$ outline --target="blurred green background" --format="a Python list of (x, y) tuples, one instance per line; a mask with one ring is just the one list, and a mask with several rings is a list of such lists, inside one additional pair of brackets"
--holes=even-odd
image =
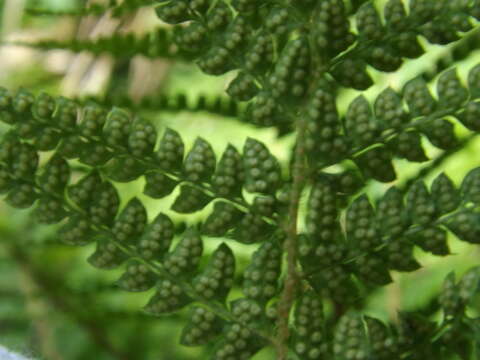
[[(82, 248), (70, 248), (55, 241), (55, 226), (36, 226), (28, 216), (29, 211), (13, 210), (0, 201), (0, 344), (38, 359), (138, 359), (181, 360), (207, 358), (208, 349), (187, 348), (177, 344), (187, 312), (160, 318), (150, 317), (140, 311), (152, 292), (135, 294), (120, 291), (114, 284), (123, 270), (101, 271), (89, 266), (85, 260), (93, 251), (93, 245)], [(201, 74), (193, 64), (141, 57), (116, 59), (108, 55), (94, 56), (87, 53), (76, 54), (62, 50), (46, 52), (10, 44), (16, 41), (32, 41), (43, 39), (93, 38), (100, 35), (108, 36), (116, 32), (144, 33), (160, 25), (150, 9), (144, 8), (118, 21), (105, 17), (33, 16), (26, 12), (25, 8), (75, 9), (86, 2), (73, 0), (0, 0), (0, 30), (3, 44), (0, 48), (0, 86), (15, 89), (22, 86), (36, 93), (46, 91), (52, 94), (79, 97), (88, 95), (105, 96), (114, 91), (138, 100), (148, 95), (185, 93), (188, 101), (194, 101), (201, 93), (212, 97), (222, 94), (232, 75), (212, 77)], [(365, 313), (386, 320), (394, 320), (398, 310), (414, 310), (427, 306), (437, 293), (446, 274), (453, 270), (460, 276), (467, 268), (478, 264), (479, 248), (452, 239), (448, 241), (453, 255), (443, 258), (428, 255), (417, 249), (417, 257), (423, 268), (411, 274), (394, 273), (395, 283), (377, 290), (361, 302), (360, 307)], [(140, 111), (140, 115), (155, 123), (160, 133), (168, 126), (180, 131), (188, 149), (198, 135), (209, 140), (218, 154), (230, 143), (241, 149), (247, 135), (265, 141), (286, 169), (293, 140), (291, 135), (281, 137), (272, 129), (257, 129), (233, 118), (202, 112)], [(397, 73), (386, 75), (372, 71), (376, 84), (364, 94), (372, 98), (388, 85), (398, 89), (408, 79), (425, 70), (429, 70), (432, 63), (448, 54), (448, 48), (424, 45), (430, 50), (427, 55), (406, 64)], [(192, 216), (184, 217), (169, 211), (173, 196), (160, 201), (142, 196), (143, 179), (129, 184), (117, 184), (124, 202), (137, 195), (146, 205), (151, 219), (161, 210), (171, 216), (177, 225), (199, 222), (209, 213), (210, 207)], [(441, 166), (428, 174), (428, 181), (443, 170), (458, 184), (468, 170), (479, 165), (480, 141), (474, 139), (462, 150), (449, 157)], [(423, 166), (397, 160), (395, 164), (400, 185), (416, 174)], [(237, 275), (240, 283), (242, 270), (254, 248), (230, 243), (235, 252), (238, 264)], [(458, 64), (461, 76), (480, 59), (480, 50)], [(381, 195), (390, 184), (370, 183), (367, 190), (372, 200)], [(342, 113), (357, 92), (347, 91), (340, 96), (339, 108)], [(206, 253), (211, 252), (223, 239), (206, 239)], [(256, 360), (274, 359), (273, 353), (268, 348), (257, 355)], [(434, 159), (440, 153), (426, 142), (427, 153)], [(466, 136), (462, 128), (457, 127), (458, 134)], [(6, 131), (0, 124), (0, 134)]]

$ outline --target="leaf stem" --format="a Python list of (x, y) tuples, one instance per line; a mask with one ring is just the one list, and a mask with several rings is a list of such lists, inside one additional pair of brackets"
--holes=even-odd
[(296, 296), (296, 292), (298, 288), (298, 283), (300, 279), (297, 270), (298, 249), (297, 238), (297, 225), (300, 199), (305, 185), (307, 171), (306, 164), (306, 151), (305, 147), (306, 123), (303, 117), (299, 117), (297, 128), (297, 134), (296, 145), (294, 154), (295, 158), (292, 168), (293, 176), (293, 181), (290, 196), (288, 216), (285, 220), (285, 225), (286, 238), (283, 245), (284, 251), (286, 255), (287, 271), (283, 286), (283, 291), (278, 306), (278, 312), (277, 323), (278, 327), (277, 344), (277, 360), (286, 360), (288, 355), (288, 348), (287, 343), (289, 336), (289, 314)]

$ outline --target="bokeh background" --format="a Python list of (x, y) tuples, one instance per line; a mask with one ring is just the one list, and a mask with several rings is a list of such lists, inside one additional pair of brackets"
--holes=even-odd
[[(217, 77), (203, 75), (192, 62), (139, 54), (127, 47), (114, 56), (108, 53), (45, 48), (27, 45), (45, 40), (67, 43), (73, 39), (80, 41), (95, 41), (102, 37), (134, 35), (138, 39), (166, 26), (156, 18), (151, 7), (140, 7), (116, 17), (107, 15), (71, 16), (88, 1), (72, 0), (0, 0), (0, 86), (14, 90), (22, 86), (37, 94), (42, 91), (80, 99), (91, 97), (100, 101), (121, 106), (129, 98), (139, 115), (153, 122), (161, 133), (168, 125), (181, 133), (188, 149), (198, 135), (210, 141), (218, 155), (230, 143), (241, 149), (247, 136), (253, 136), (266, 143), (287, 169), (293, 139), (292, 135), (281, 136), (273, 129), (257, 129), (238, 120), (225, 97), (224, 91), (233, 74)], [(40, 226), (31, 221), (28, 211), (13, 210), (0, 200), (0, 344), (36, 359), (60, 360), (65, 359), (138, 359), (181, 360), (207, 358), (208, 349), (187, 348), (177, 344), (187, 312), (160, 318), (148, 316), (140, 310), (151, 294), (134, 294), (121, 291), (113, 285), (123, 270), (106, 271), (94, 269), (85, 260), (94, 251), (93, 246), (73, 248), (57, 243), (55, 236), (56, 226)], [(452, 238), (448, 240), (453, 255), (445, 258), (430, 256), (416, 249), (416, 257), (422, 265), (421, 270), (408, 274), (393, 273), (395, 282), (374, 292), (359, 302), (358, 307), (367, 314), (388, 321), (395, 321), (398, 310), (413, 310), (427, 307), (438, 292), (444, 277), (453, 270), (460, 276), (467, 268), (478, 264), (480, 252), (478, 247), (459, 242)], [(428, 169), (429, 163), (416, 165), (396, 159), (395, 166), (399, 177), (397, 185), (405, 185), (423, 169), (428, 181), (444, 170), (457, 184), (472, 167), (480, 165), (480, 139), (470, 138), (459, 125), (455, 130), (467, 142), (463, 149), (446, 157), (435, 167)], [(386, 75), (372, 70), (376, 84), (364, 94), (371, 98), (387, 86), (399, 89), (406, 80), (419, 74), (433, 75), (451, 61), (451, 47), (432, 46), (424, 43), (429, 54), (406, 64), (396, 73)], [(171, 215), (177, 226), (202, 220), (211, 208), (187, 217), (169, 211), (172, 197), (159, 201), (142, 195), (143, 179), (130, 183), (117, 185), (124, 203), (133, 196), (138, 196), (146, 205), (151, 219), (160, 211)], [(176, 102), (186, 101), (194, 107), (200, 98), (219, 106), (210, 111), (173, 111)], [(235, 251), (238, 264), (238, 279), (254, 248), (230, 243)], [(469, 68), (480, 61), (480, 49), (458, 63), (459, 73), (464, 78)], [(391, 184), (370, 183), (367, 189), (372, 201), (381, 195)], [(358, 93), (353, 91), (341, 92), (338, 105), (341, 113)], [(258, 353), (254, 360), (274, 359), (273, 353), (268, 349)], [(207, 239), (206, 252), (212, 251), (223, 239)], [(425, 146), (430, 157), (436, 159), (441, 153), (426, 142)], [(39, 9), (53, 11), (49, 16)], [(0, 134), (7, 130), (0, 124)], [(107, 4), (107, 0), (93, 3)]]

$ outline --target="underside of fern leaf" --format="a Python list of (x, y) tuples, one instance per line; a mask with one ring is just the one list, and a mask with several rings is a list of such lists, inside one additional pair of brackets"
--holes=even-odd
[[(68, 245), (94, 247), (88, 263), (100, 269), (123, 269), (116, 283), (123, 290), (134, 292), (154, 291), (143, 307), (145, 312), (157, 317), (185, 310), (189, 317), (179, 340), (185, 346), (211, 345), (211, 358), (221, 360), (249, 359), (265, 347), (274, 346), (278, 359), (415, 359), (456, 355), (469, 360), (478, 349), (478, 320), (467, 311), (479, 287), (480, 271), (474, 267), (457, 280), (453, 274), (447, 276), (434, 308), (443, 315), (437, 323), (421, 312), (400, 312), (397, 323), (387, 323), (362, 313), (361, 301), (375, 290), (394, 281), (393, 272), (414, 272), (423, 266), (414, 248), (439, 256), (450, 255), (449, 236), (473, 245), (480, 244), (480, 167), (472, 168), (459, 184), (442, 172), (430, 182), (423, 178), (446, 157), (459, 150), (480, 131), (480, 63), (469, 67), (466, 75), (458, 70), (457, 61), (471, 58), (479, 32), (480, 0), (344, 1), (170, 0), (130, 3), (131, 7), (148, 5), (163, 23), (159, 30), (140, 39), (119, 35), (94, 42), (41, 42), (31, 45), (48, 50), (56, 47), (128, 57), (139, 54), (195, 63), (207, 75), (233, 74), (225, 92), (230, 98), (187, 105), (183, 95), (152, 97), (139, 104), (109, 96), (102, 101), (80, 101), (28, 91), (0, 89), (0, 120), (9, 126), (0, 143), (0, 192), (11, 207), (33, 208), (32, 215), (39, 223), (58, 226), (58, 241)], [(240, 149), (229, 143), (220, 153), (202, 133), (190, 144), (185, 143), (181, 128), (158, 127), (133, 112), (141, 109), (207, 111), (232, 116), (255, 127)], [(403, 66), (430, 52), (432, 44), (444, 47), (450, 56), (427, 71), (403, 78), (400, 85), (380, 83), (386, 73), (405, 74)], [(272, 128), (293, 138), (289, 164), (275, 155), (275, 151), (254, 135), (257, 128)], [(404, 181), (398, 161), (426, 164), (415, 178)], [(143, 197), (122, 194), (118, 183), (143, 182)], [(172, 200), (162, 211), (153, 214), (141, 199)], [(239, 263), (235, 249), (241, 246), (252, 250), (248, 264)], [(177, 214), (189, 220), (183, 230), (176, 221)], [(387, 184), (373, 195), (370, 185)], [(221, 239), (210, 253), (210, 238)], [(353, 93), (347, 105), (340, 100)], [(75, 166), (80, 163), (85, 171), (78, 173)], [(120, 4), (111, 7), (120, 14)], [(432, 160), (431, 151), (441, 154)]]

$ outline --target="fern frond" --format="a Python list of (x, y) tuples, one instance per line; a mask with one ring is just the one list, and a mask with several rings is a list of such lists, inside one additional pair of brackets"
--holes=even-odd
[(149, 111), (172, 112), (176, 111), (199, 112), (205, 112), (218, 115), (239, 118), (244, 110), (242, 105), (230, 98), (221, 95), (213, 96), (203, 94), (195, 95), (194, 99), (189, 99), (184, 93), (170, 94), (159, 93), (161, 94), (143, 97), (139, 102), (134, 102), (129, 96), (118, 96), (106, 94), (104, 97), (90, 96), (76, 100), (84, 104), (91, 102), (96, 103), (108, 108), (115, 107), (127, 108), (137, 111)]
[(66, 50), (78, 53), (84, 51), (90, 52), (95, 55), (109, 54), (118, 58), (130, 58), (136, 55), (142, 55), (151, 58), (161, 58), (185, 60), (191, 60), (190, 55), (186, 52), (172, 46), (172, 31), (163, 27), (158, 27), (157, 29), (142, 35), (138, 36), (132, 33), (122, 34), (116, 33), (108, 37), (103, 37), (93, 40), (81, 40), (75, 39), (63, 41), (51, 40), (40, 40), (33, 42), (18, 41), (8, 42), (8, 44), (33, 48), (46, 51), (51, 50)]
[[(92, 265), (101, 268), (115, 268), (127, 262), (127, 272), (119, 280), (120, 286), (130, 291), (145, 291), (159, 282), (159, 292), (149, 303), (147, 311), (157, 313), (175, 311), (194, 300), (209, 307), (213, 312), (229, 322), (238, 322), (225, 308), (209, 303), (203, 287), (191, 285), (201, 279), (193, 280), (202, 254), (201, 228), (189, 227), (175, 248), (169, 251), (169, 243), (173, 234), (170, 220), (164, 215), (159, 215), (152, 224), (147, 224), (147, 213), (141, 202), (134, 198), (119, 212), (119, 197), (115, 187), (107, 178), (117, 181), (130, 181), (145, 174), (147, 178), (146, 195), (157, 195), (152, 189), (164, 184), (157, 181), (159, 175), (175, 184), (182, 183), (180, 192), (171, 209), (181, 213), (197, 211), (202, 208), (215, 197), (229, 200), (250, 223), (233, 224), (234, 231), (232, 235), (236, 240), (249, 243), (265, 241), (272, 235), (257, 223), (274, 222), (273, 213), (265, 213), (262, 207), (251, 205), (233, 188), (247, 186), (243, 177), (233, 165), (242, 169), (245, 161), (246, 173), (258, 182), (281, 181), (277, 174), (274, 180), (269, 174), (255, 174), (258, 170), (248, 157), (244, 160), (233, 147), (229, 147), (217, 169), (214, 152), (206, 141), (199, 138), (183, 160), (183, 144), (178, 134), (170, 129), (166, 131), (154, 156), (156, 141), (155, 129), (148, 123), (138, 120), (133, 123), (127, 113), (115, 108), (107, 114), (92, 104), (81, 109), (73, 102), (64, 98), (54, 99), (44, 93), (37, 97), (24, 90), (11, 97), (6, 90), (2, 90), (2, 120), (17, 127), (3, 138), (0, 156), (1, 172), (0, 190), (7, 194), (6, 202), (13, 206), (23, 208), (30, 207), (38, 200), (34, 211), (37, 221), (48, 224), (63, 222), (59, 235), (64, 243), (79, 246), (97, 242), (96, 250), (89, 260)], [(61, 141), (55, 153), (39, 172), (38, 165), (38, 151), (50, 151), (53, 147), (39, 146), (35, 139), (31, 145), (31, 139), (43, 135), (47, 129), (52, 129)], [(269, 170), (277, 161), (260, 142), (249, 139), (245, 146), (245, 153), (252, 157), (257, 152), (262, 160), (259, 164)], [(75, 184), (69, 185), (70, 167), (65, 154), (94, 169)], [(151, 260), (153, 253), (159, 254), (160, 248), (164, 264), (160, 265)], [(176, 306), (164, 295), (168, 290), (176, 294)], [(259, 191), (268, 193), (271, 189), (260, 187)], [(219, 218), (228, 215), (217, 210)], [(252, 279), (248, 286), (253, 286), (257, 280)], [(222, 189), (230, 189), (232, 180), (236, 186), (227, 191)], [(277, 281), (270, 275), (268, 282)], [(179, 275), (184, 279), (179, 283)]]
[[(419, 134), (424, 135), (435, 147), (445, 150), (456, 147), (458, 143), (452, 124), (447, 118), (454, 118), (467, 128), (476, 132), (475, 120), (478, 106), (477, 82), (478, 65), (471, 69), (468, 80), (469, 88), (465, 87), (453, 68), (445, 72), (438, 78), (436, 85), (437, 93), (435, 99), (420, 76), (408, 82), (402, 90), (402, 95), (388, 87), (378, 95), (372, 105), (361, 95), (351, 102), (344, 120), (340, 120), (337, 115), (334, 123), (331, 116), (336, 113), (336, 105), (326, 103), (316, 109), (314, 118), (308, 119), (313, 123), (309, 135), (313, 153), (312, 159), (316, 162), (323, 158), (329, 161), (324, 163), (320, 160), (319, 169), (345, 159), (352, 159), (363, 172), (366, 178), (371, 177), (379, 181), (388, 182), (393, 181), (395, 177), (392, 161), (394, 155), (412, 161), (427, 161), (419, 140)], [(330, 134), (331, 144), (319, 143), (327, 125), (323, 122), (328, 118), (338, 128), (344, 122), (344, 136)], [(310, 103), (320, 104), (319, 100), (327, 94), (323, 89), (319, 89)], [(340, 148), (336, 151), (342, 151), (336, 157), (332, 157), (332, 151), (336, 146)], [(337, 146), (333, 141), (337, 142), (342, 138), (344, 142)], [(409, 112), (405, 111), (403, 103), (408, 106)], [(351, 145), (348, 151), (345, 143)], [(332, 114), (326, 112), (327, 107)]]
[(81, 8), (66, 10), (54, 10), (47, 8), (29, 7), (24, 10), (27, 14), (34, 16), (53, 16), (57, 17), (62, 16), (68, 16), (73, 17), (86, 16), (91, 15), (96, 16), (104, 14), (108, 9), (108, 7), (105, 7), (99, 4), (93, 4), (87, 8)]
[[(114, 109), (107, 114), (92, 104), (80, 110), (74, 102), (61, 98), (56, 100), (45, 94), (41, 94), (35, 101), (33, 95), (22, 89), (12, 98), (4, 88), (2, 93), (5, 104), (3, 108), (3, 121), (9, 123), (13, 121), (18, 135), (27, 139), (34, 139), (35, 148), (42, 151), (54, 149), (61, 140), (58, 150), (71, 159), (78, 158), (80, 162), (86, 165), (100, 168), (103, 174), (115, 180), (124, 182), (131, 181), (148, 172), (159, 172), (176, 183), (190, 182), (205, 196), (224, 197), (244, 209), (250, 208), (241, 195), (220, 195), (219, 183), (210, 182), (209, 177), (203, 178), (203, 170), (197, 170), (205, 166), (203, 156), (212, 156), (208, 144), (200, 138), (196, 139), (198, 146), (191, 149), (182, 166), (183, 150), (176, 159), (181, 163), (171, 163), (177, 167), (171, 167), (166, 160), (170, 159), (175, 148), (183, 147), (183, 142), (176, 131), (166, 130), (156, 154), (152, 151), (156, 140), (155, 130), (151, 125), (139, 120), (133, 122), (128, 114), (118, 109)], [(256, 146), (250, 150), (250, 145), (246, 144), (246, 150), (253, 154), (262, 150), (255, 148), (262, 143), (250, 141)], [(232, 164), (224, 164), (226, 169), (222, 170), (222, 163), (217, 171), (226, 171)], [(209, 165), (209, 175), (215, 168), (215, 162)], [(6, 137), (5, 141), (16, 136), (12, 133)], [(239, 166), (243, 166), (242, 159), (238, 157)], [(238, 175), (229, 171), (227, 176)], [(190, 159), (200, 162), (190, 164)], [(144, 138), (146, 133), (150, 134), (150, 138)], [(53, 122), (56, 118), (63, 122)], [(264, 175), (255, 178), (261, 180)], [(81, 117), (76, 119), (80, 111)], [(22, 114), (20, 119), (16, 113)]]
[(33, 16), (53, 16), (57, 17), (62, 16), (78, 17), (85, 16), (97, 16), (105, 14), (108, 12), (114, 17), (120, 17), (133, 12), (143, 7), (150, 6), (156, 2), (153, 0), (126, 0), (120, 2), (116, 1), (107, 5), (96, 3), (90, 5), (86, 7), (82, 7), (70, 10), (52, 10), (47, 8), (29, 7), (25, 9), (25, 12)]
[(454, 66), (455, 63), (467, 59), (478, 49), (477, 45), (480, 40), (480, 30), (474, 29), (461, 39), (453, 44), (429, 69), (420, 75), (428, 82), (431, 81), (442, 72), (447, 69)]
[(447, 150), (443, 152), (429, 163), (425, 166), (420, 169), (415, 175), (407, 179), (403, 185), (402, 188), (406, 190), (412, 186), (416, 181), (426, 178), (440, 168), (445, 162), (450, 160), (452, 156), (454, 156), (460, 151), (465, 148), (475, 140), (476, 140), (479, 134), (474, 133), (459, 141), (459, 143), (455, 147)]
[[(42, 94), (36, 97), (23, 88), (13, 94), (0, 88), (0, 119), (11, 128), (0, 142), (0, 192), (6, 194), (5, 201), (16, 208), (32, 208), (38, 223), (61, 224), (59, 239), (69, 245), (97, 244), (88, 262), (101, 269), (126, 267), (117, 284), (126, 291), (141, 292), (156, 288), (143, 310), (155, 316), (193, 308), (180, 342), (189, 346), (213, 342), (212, 357), (217, 360), (247, 359), (267, 345), (275, 346), (279, 360), (285, 360), (296, 354), (299, 359), (367, 359), (448, 358), (455, 354), (465, 358), (477, 340), (468, 334), (478, 332), (478, 324), (468, 316), (467, 306), (478, 289), (479, 269), (470, 271), (459, 281), (449, 274), (440, 295), (423, 313), (401, 313), (395, 326), (359, 313), (367, 294), (392, 281), (391, 271), (412, 272), (422, 267), (412, 251), (416, 246), (439, 257), (449, 255), (448, 232), (467, 243), (480, 243), (480, 168), (471, 169), (459, 187), (443, 172), (428, 187), (423, 176), (464, 145), (454, 129), (461, 125), (473, 135), (480, 131), (480, 65), (475, 65), (463, 80), (448, 60), (439, 60), (433, 70), (408, 80), (401, 89), (385, 88), (371, 100), (366, 93), (359, 94), (342, 113), (338, 108), (339, 94), (344, 88), (363, 92), (375, 83), (371, 71), (391, 73), (428, 50), (422, 42), (450, 47), (454, 61), (468, 57), (478, 36), (480, 0), (389, 0), (385, 2), (329, 0), (300, 0), (293, 2), (245, 0), (160, 0), (152, 6), (159, 18), (173, 27), (138, 39), (126, 34), (95, 42), (37, 43), (45, 49), (60, 47), (126, 57), (139, 54), (194, 61), (208, 75), (221, 75), (234, 70), (237, 74), (225, 91), (233, 100), (223, 104), (223, 97), (189, 103), (184, 95), (160, 95), (135, 104), (112, 93), (98, 102), (157, 111), (201, 110), (238, 115), (245, 122), (295, 134), (289, 167), (284, 170), (267, 145), (249, 136), (240, 151), (230, 144), (219, 157), (206, 139), (199, 137), (186, 149), (179, 131), (163, 128), (160, 135), (151, 123), (116, 107), (108, 111), (87, 101), (81, 106), (69, 99)], [(170, 210), (183, 215), (209, 209), (205, 221), (176, 227), (165, 211), (149, 220), (146, 208), (136, 197), (122, 200), (115, 183), (132, 181), (144, 177), (144, 194), (158, 200), (175, 193)], [(429, 160), (422, 144), (424, 139), (444, 154), (426, 165), (414, 182), (404, 187), (393, 185), (376, 201), (371, 201), (366, 186), (367, 181), (392, 182), (396, 180), (395, 158), (421, 163)], [(231, 240), (255, 248), (236, 292), (235, 267), (237, 263)], [(223, 241), (204, 263), (204, 236), (223, 237)], [(81, 163), (88, 172), (71, 184), (72, 160)], [(332, 317), (324, 319), (323, 301), (333, 304)], [(434, 323), (426, 316), (441, 311), (444, 319)]]
[[(346, 231), (344, 236), (340, 230), (339, 216), (329, 216), (334, 229), (339, 229), (329, 234), (324, 232), (323, 228), (310, 228), (308, 238), (304, 238), (302, 254), (304, 256), (303, 265), (313, 282), (322, 281), (322, 275), (313, 275), (339, 265), (348, 266), (353, 273), (359, 270), (358, 276), (362, 279), (364, 275), (368, 276), (365, 280), (381, 286), (386, 278), (379, 275), (378, 270), (394, 269), (401, 271), (414, 271), (419, 265), (413, 266), (412, 246), (417, 245), (437, 255), (446, 255), (449, 251), (439, 250), (445, 246), (446, 236), (433, 235), (432, 230), (444, 233), (446, 228), (455, 233), (460, 240), (472, 243), (478, 243), (478, 234), (480, 230), (478, 219), (478, 204), (475, 195), (479, 188), (479, 171), (476, 167), (465, 178), (460, 189), (456, 188), (446, 175), (440, 173), (428, 191), (423, 181), (417, 181), (407, 190), (403, 191), (396, 187), (390, 188), (378, 202), (376, 212), (365, 195), (356, 198), (347, 210)], [(329, 205), (323, 205), (318, 208), (309, 208), (310, 216), (322, 217)], [(377, 259), (383, 259), (380, 267), (375, 265)], [(350, 253), (342, 249), (351, 248)], [(319, 183), (320, 188), (326, 185)], [(349, 228), (353, 229), (349, 236)], [(435, 236), (439, 242), (435, 243)]]

